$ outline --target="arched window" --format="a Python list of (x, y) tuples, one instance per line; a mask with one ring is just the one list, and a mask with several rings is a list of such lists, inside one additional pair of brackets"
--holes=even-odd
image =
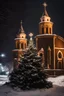
[(42, 57), (42, 53), (40, 53), (41, 58)]
[(23, 35), (22, 38), (24, 38)]
[(59, 50), (57, 54), (57, 69), (62, 69), (62, 63), (63, 57), (63, 53)]
[(46, 34), (48, 34), (48, 28), (46, 28)]
[(25, 47), (26, 49), (26, 45), (25, 43)]
[(50, 29), (50, 35), (51, 33), (51, 27)]
[(49, 19), (46, 20), (49, 21)]
[(23, 50), (23, 43), (21, 43), (21, 47)]
[(59, 51), (58, 58), (62, 58), (62, 56), (61, 51), (60, 53)]
[(57, 54), (57, 60), (62, 60), (63, 56), (63, 53), (59, 50)]
[(42, 34), (44, 34), (44, 28), (42, 28)]

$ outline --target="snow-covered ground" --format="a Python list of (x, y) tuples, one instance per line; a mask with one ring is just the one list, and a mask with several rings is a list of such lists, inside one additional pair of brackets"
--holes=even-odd
[(9, 81), (8, 76), (9, 75), (0, 75), (0, 86), (4, 84)]
[[(6, 85), (3, 85), (5, 81), (6, 83), (8, 79), (8, 77), (4, 75), (2, 77), (0, 74), (0, 78), (1, 82), (0, 80), (1, 84), (2, 85), (4, 86), (0, 86), (0, 96), (64, 96), (64, 80), (64, 76), (60, 76), (53, 78), (55, 77), (50, 77), (46, 80), (53, 82), (54, 85), (53, 88), (45, 89), (41, 89), (26, 91), (21, 91), (20, 89), (16, 90), (17, 89), (12, 89), (12, 88)], [(57, 85), (59, 86), (54, 86)], [(63, 87), (61, 87), (62, 85)]]
[(52, 82), (54, 86), (55, 85), (60, 86), (64, 86), (64, 74), (63, 76), (53, 77), (49, 77), (47, 80)]
[[(52, 82), (54, 84), (52, 85), (63, 86), (64, 88), (64, 74), (63, 76), (53, 77), (49, 77), (47, 80)], [(8, 75), (0, 75), (0, 85), (2, 85), (9, 81)]]
[(64, 87), (54, 86), (52, 88), (46, 89), (39, 89), (31, 90), (27, 90), (25, 91), (21, 90), (17, 89), (19, 90), (13, 89), (10, 87), (6, 85), (2, 85), (4, 86), (0, 86), (0, 96), (64, 96)]
[(0, 86), (4, 84), (10, 80), (8, 80), (9, 68), (7, 66), (3, 66), (1, 62), (0, 65)]

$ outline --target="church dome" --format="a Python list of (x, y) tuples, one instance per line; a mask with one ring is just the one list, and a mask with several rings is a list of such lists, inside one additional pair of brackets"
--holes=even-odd
[(25, 39), (26, 38), (26, 34), (24, 33), (20, 33), (20, 34), (16, 36), (19, 38)]
[(44, 1), (43, 5), (44, 7), (44, 11), (42, 17), (40, 18), (41, 22), (50, 22), (50, 18), (51, 19), (48, 14), (46, 8), (47, 5)]

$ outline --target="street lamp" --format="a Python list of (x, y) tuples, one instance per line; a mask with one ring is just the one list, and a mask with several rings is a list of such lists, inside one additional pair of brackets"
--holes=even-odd
[(0, 63), (3, 63), (4, 65), (6, 55), (3, 53), (1, 53), (0, 56)]
[(0, 57), (4, 58), (5, 56), (5, 54), (3, 52), (0, 56)]
[[(9, 70), (7, 66), (5, 64), (5, 59), (6, 55), (3, 53), (1, 53), (0, 56), (0, 63), (1, 61), (0, 66), (0, 75), (8, 75), (9, 74)], [(4, 65), (5, 65), (5, 66), (4, 67)]]

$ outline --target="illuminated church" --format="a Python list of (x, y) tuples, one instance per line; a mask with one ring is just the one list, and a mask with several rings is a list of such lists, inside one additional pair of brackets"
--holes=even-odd
[[(46, 8), (47, 4), (45, 3), (42, 5), (44, 6), (44, 10), (43, 14), (40, 19), (39, 26), (39, 33), (40, 34), (36, 35), (36, 47), (38, 52), (39, 53), (37, 54), (42, 56), (42, 61), (45, 71), (49, 73), (50, 75), (54, 74), (55, 75), (64, 74), (64, 38), (62, 38), (62, 37), (55, 34), (53, 34), (53, 21), (52, 23), (51, 19), (48, 14)], [(14, 61), (17, 60), (19, 60), (20, 56), (20, 54), (23, 54), (24, 53), (26, 48), (27, 48), (27, 40), (26, 35), (23, 28), (22, 24), (21, 23), (21, 28), (20, 32), (21, 31), (17, 36), (17, 38), (15, 38), (16, 45), (16, 49), (13, 50), (13, 53)]]

